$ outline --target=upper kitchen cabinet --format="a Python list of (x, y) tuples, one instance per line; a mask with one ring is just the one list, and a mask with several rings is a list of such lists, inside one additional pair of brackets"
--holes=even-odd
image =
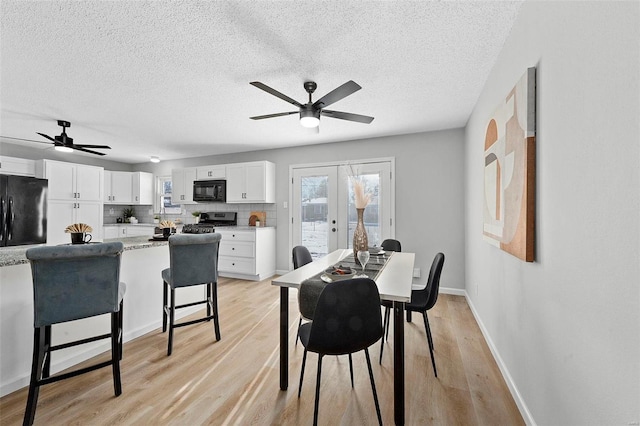
[(227, 203), (275, 203), (275, 164), (267, 161), (254, 162), (231, 164), (226, 165), (227, 197)]
[(48, 198), (60, 200), (103, 201), (103, 168), (99, 167), (49, 160), (43, 160), (37, 163), (37, 176), (48, 179)]
[(132, 173), (121, 171), (104, 171), (104, 203), (113, 204), (131, 204), (133, 199)]
[(193, 183), (196, 179), (196, 168), (187, 168), (183, 169), (172, 169), (172, 204), (196, 204), (193, 200)]
[(196, 180), (221, 179), (225, 179), (226, 175), (226, 169), (225, 165), (214, 165), (210, 166), (202, 166), (196, 168)]
[(132, 183), (133, 187), (132, 196), (132, 204), (141, 205), (152, 205), (153, 203), (154, 192), (153, 183), (153, 174), (145, 172), (132, 172)]
[(6, 174), (26, 176), (35, 176), (35, 161), (26, 159), (11, 157), (4, 156), (0, 156), (0, 174)]

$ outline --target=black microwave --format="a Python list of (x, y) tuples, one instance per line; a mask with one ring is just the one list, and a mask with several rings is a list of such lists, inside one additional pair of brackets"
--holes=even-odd
[(200, 180), (194, 181), (193, 190), (193, 200), (197, 202), (226, 202), (226, 180)]

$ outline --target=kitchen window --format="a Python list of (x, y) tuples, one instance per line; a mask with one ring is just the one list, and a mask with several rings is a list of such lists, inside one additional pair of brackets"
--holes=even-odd
[(155, 212), (162, 214), (181, 214), (182, 210), (181, 205), (172, 203), (172, 181), (170, 176), (157, 177), (157, 190), (156, 205)]

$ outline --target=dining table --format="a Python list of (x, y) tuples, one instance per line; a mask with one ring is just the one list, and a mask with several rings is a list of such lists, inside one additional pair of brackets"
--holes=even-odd
[[(396, 425), (403, 425), (405, 421), (405, 383), (404, 360), (404, 304), (410, 301), (411, 295), (415, 254), (406, 252), (388, 252), (383, 267), (372, 277), (377, 285), (381, 300), (387, 300), (393, 302), (394, 327), (393, 340), (394, 415), (394, 421)], [(353, 249), (338, 249), (301, 267), (276, 278), (272, 280), (272, 285), (280, 287), (280, 390), (287, 390), (288, 386), (289, 326), (289, 288), (298, 289), (302, 282), (321, 273), (327, 269), (354, 255)]]

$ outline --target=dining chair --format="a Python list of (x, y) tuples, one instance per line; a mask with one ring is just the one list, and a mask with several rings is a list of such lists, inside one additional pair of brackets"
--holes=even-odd
[[(298, 299), (300, 311), (300, 315), (298, 329), (298, 331), (302, 323), (303, 319), (310, 321), (313, 317), (313, 312), (319, 293), (313, 297), (313, 295), (306, 295), (302, 298), (299, 290), (298, 295)], [(300, 245), (293, 248), (292, 253), (292, 257), (294, 269), (296, 269), (313, 261), (313, 260), (309, 251), (305, 246)], [(297, 345), (299, 339), (299, 335), (297, 335), (295, 345)]]
[[(169, 237), (170, 268), (164, 269), (161, 274), (163, 281), (163, 332), (167, 331), (167, 321), (169, 330), (167, 356), (171, 356), (174, 329), (214, 319), (214, 329), (216, 340), (220, 340), (220, 333), (217, 297), (218, 263), (219, 245), (221, 238), (221, 234), (217, 233), (207, 234), (175, 234)], [(175, 291), (179, 288), (188, 287), (202, 285), (206, 286), (206, 299), (179, 305), (175, 305)], [(175, 324), (175, 310), (193, 306), (206, 303), (206, 316), (196, 319)], [(167, 298), (170, 291), (170, 304)]]
[(315, 309), (313, 321), (302, 325), (299, 330), (300, 340), (305, 348), (302, 363), (298, 396), (300, 398), (307, 355), (308, 350), (318, 354), (317, 372), (314, 411), (314, 425), (317, 425), (322, 365), (323, 356), (350, 354), (364, 350), (372, 389), (378, 422), (382, 426), (382, 420), (368, 348), (381, 338), (383, 333), (382, 319), (380, 308), (380, 298), (377, 287), (374, 281), (368, 278), (356, 278), (327, 284), (320, 295)]
[[(434, 355), (434, 346), (427, 313), (436, 303), (438, 298), (440, 278), (445, 258), (444, 253), (438, 253), (433, 260), (427, 283), (424, 289), (412, 291), (410, 302), (405, 304), (405, 309), (409, 312), (417, 312), (423, 315), (428, 345), (435, 377), (437, 377), (437, 373)], [(389, 310), (393, 307), (392, 302), (386, 300), (381, 302), (385, 309), (385, 316), (384, 327), (388, 334), (389, 324)], [(384, 344), (383, 339), (380, 352), (380, 364), (382, 359)]]
[(385, 239), (381, 244), (381, 248), (385, 251), (392, 251), (401, 252), (401, 245), (400, 241), (393, 239)]
[[(121, 395), (122, 391), (120, 372), (120, 361), (122, 357), (123, 317), (123, 300), (127, 285), (119, 281), (121, 257), (124, 245), (120, 242), (78, 245), (45, 246), (29, 248), (26, 252), (26, 257), (30, 261), (32, 273), (34, 304), (34, 333), (32, 367), (26, 408), (23, 421), (23, 425), (30, 425), (34, 422), (40, 386), (70, 378), (111, 365), (113, 378), (115, 396)], [(111, 339), (111, 359), (68, 372), (51, 375), (51, 355), (55, 351), (104, 339)], [(104, 314), (111, 314), (111, 328), (110, 333), (92, 336), (58, 345), (52, 345), (52, 325), (96, 316)]]

